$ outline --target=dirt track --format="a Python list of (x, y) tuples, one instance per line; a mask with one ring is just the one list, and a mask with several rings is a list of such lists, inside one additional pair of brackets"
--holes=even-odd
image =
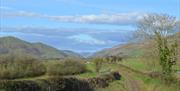
[(143, 91), (141, 86), (140, 85), (140, 81), (135, 79), (131, 73), (133, 72), (125, 68), (120, 66), (119, 69), (120, 73), (125, 79), (125, 85), (124, 83), (125, 87), (125, 90), (128, 91)]
[(126, 73), (125, 80), (126, 78), (125, 82), (126, 90), (129, 91), (141, 91), (141, 88), (137, 80), (133, 79), (131, 76), (127, 76), (127, 75)]

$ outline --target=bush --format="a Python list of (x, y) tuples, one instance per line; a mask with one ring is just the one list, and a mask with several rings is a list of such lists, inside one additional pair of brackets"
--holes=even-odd
[(84, 79), (79, 79), (71, 77), (50, 77), (45, 79), (27, 80), (0, 80), (0, 89), (4, 89), (6, 91), (73, 91), (94, 91), (94, 88), (103, 88), (108, 86), (110, 82), (121, 79), (121, 75), (117, 72), (113, 72), (109, 73), (106, 74), (102, 75), (101, 75), (97, 77)]
[(120, 80), (121, 78), (121, 74), (118, 73), (120, 72), (112, 72), (108, 73), (100, 75), (97, 77), (90, 78), (86, 79), (87, 81), (90, 85), (91, 86), (97, 88), (103, 88), (108, 86), (110, 82), (112, 82), (116, 80)]
[(99, 72), (102, 67), (103, 59), (101, 58), (95, 58), (93, 61), (95, 65), (95, 69), (98, 74)]
[(83, 73), (87, 71), (86, 69), (86, 65), (81, 61), (71, 60), (73, 59), (67, 59), (69, 60), (59, 61), (53, 62), (47, 65), (47, 74), (50, 75), (71, 75)]
[(2, 83), (1, 81), (0, 84), (3, 84), (5, 86), (1, 87), (0, 88), (1, 88), (5, 90), (6, 91), (41, 91), (41, 87), (39, 86), (37, 82), (28, 80), (17, 81), (9, 80), (10, 81), (6, 81)]
[(93, 89), (89, 84), (88, 82), (84, 80), (80, 80), (76, 78), (70, 78), (72, 77), (67, 78), (59, 77), (53, 77), (51, 78), (43, 79), (39, 79), (35, 81), (36, 80), (14, 80), (4, 81), (0, 81), (0, 89), (4, 89), (6, 91), (73, 91), (71, 90), (76, 91), (93, 91)]
[(0, 59), (0, 70), (1, 68), (0, 75), (0, 79), (12, 79), (24, 77), (36, 76), (40, 75), (45, 74), (46, 70), (44, 65), (39, 61), (36, 59), (34, 59), (34, 58), (27, 55), (16, 56), (14, 55), (4, 55), (6, 56), (1, 56)]

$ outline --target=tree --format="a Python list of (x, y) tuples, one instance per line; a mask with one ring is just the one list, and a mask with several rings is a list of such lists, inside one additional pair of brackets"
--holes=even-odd
[(122, 61), (122, 57), (116, 56), (108, 56), (104, 58), (105, 62), (112, 63), (116, 63), (120, 61)]
[(160, 64), (162, 68), (162, 74), (163, 74), (162, 78), (167, 82), (171, 81), (172, 77), (172, 67), (175, 63), (177, 59), (176, 57), (177, 53), (177, 44), (176, 40), (174, 43), (168, 43), (168, 36), (169, 36), (174, 33), (175, 27), (176, 29), (177, 22), (176, 18), (168, 15), (156, 14), (150, 14), (146, 16), (140, 21), (139, 22), (137, 26), (138, 30), (138, 33), (146, 38), (154, 39), (157, 44), (156, 48), (158, 48), (158, 53)]
[(95, 70), (98, 74), (102, 66), (103, 60), (102, 58), (95, 58), (93, 61), (95, 65)]

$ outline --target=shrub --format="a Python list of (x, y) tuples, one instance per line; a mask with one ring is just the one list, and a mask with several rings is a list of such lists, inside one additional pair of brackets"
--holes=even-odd
[(109, 73), (106, 74), (102, 75), (101, 75), (97, 77), (84, 79), (79, 79), (71, 77), (58, 77), (56, 76), (43, 79), (29, 80), (0, 80), (0, 89), (5, 89), (5, 91), (73, 91), (94, 91), (94, 88), (98, 88), (102, 87), (103, 88), (108, 86), (110, 82), (115, 81), (113, 80), (118, 80), (122, 77), (121, 76), (118, 72), (113, 72)]
[(27, 55), (16, 56), (14, 55), (8, 55), (4, 56), (1, 56), (0, 59), (0, 70), (1, 68), (0, 75), (0, 79), (12, 79), (24, 77), (36, 76), (44, 74), (46, 71), (45, 67), (41, 62), (36, 59), (34, 59), (34, 58)]
[(108, 86), (110, 82), (112, 82), (116, 80), (120, 80), (121, 78), (121, 74), (118, 73), (120, 72), (111, 72), (109, 73), (108, 73), (100, 75), (97, 77), (90, 78), (86, 79), (89, 84), (93, 87), (98, 88), (103, 88)]
[(73, 91), (71, 90), (76, 91), (94, 91), (93, 88), (94, 87), (91, 87), (89, 83), (85, 80), (83, 80), (75, 78), (70, 77), (66, 78), (68, 77), (63, 78), (59, 77), (55, 77), (47, 79), (47, 82), (49, 82), (49, 86), (50, 90), (47, 91)]
[[(3, 81), (5, 82), (0, 81), (0, 89), (4, 89), (6, 91), (73, 91), (71, 90), (76, 91), (93, 91), (93, 89), (90, 85), (86, 80), (82, 80), (75, 78), (70, 78), (72, 77), (67, 78), (59, 77), (53, 77), (51, 78), (43, 79), (39, 79), (35, 81), (36, 80), (15, 80)], [(1, 84), (5, 84), (2, 86), (1, 88)]]
[(1, 88), (4, 89), (6, 91), (41, 91), (41, 87), (39, 86), (37, 82), (28, 80), (16, 81), (10, 80), (8, 81), (7, 81), (3, 83), (5, 85)]
[(98, 71), (98, 74), (102, 66), (103, 60), (102, 58), (95, 58), (93, 61), (95, 65), (95, 69), (97, 73)]
[(82, 73), (86, 71), (87, 71), (86, 68), (85, 64), (81, 61), (71, 60), (73, 59), (67, 59), (69, 60), (59, 61), (53, 62), (47, 65), (47, 74), (50, 75), (72, 75)]

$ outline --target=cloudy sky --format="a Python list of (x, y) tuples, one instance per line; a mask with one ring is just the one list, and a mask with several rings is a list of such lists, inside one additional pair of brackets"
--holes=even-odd
[(53, 46), (59, 49), (65, 49), (72, 50), (78, 52), (92, 52), (100, 50), (104, 48), (108, 48), (114, 46), (118, 44), (124, 44), (132, 39), (132, 34), (135, 30), (135, 24), (145, 15), (149, 13), (159, 13), (168, 14), (177, 17), (177, 19), (180, 19), (180, 0), (0, 0), (0, 36), (15, 36), (22, 39), (32, 42), (42, 42), (49, 45)]

